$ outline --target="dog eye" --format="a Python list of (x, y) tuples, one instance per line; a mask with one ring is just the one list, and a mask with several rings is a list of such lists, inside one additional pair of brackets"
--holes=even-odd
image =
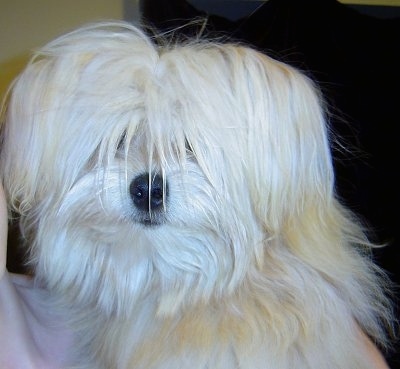
[(121, 135), (119, 140), (118, 143), (117, 147), (117, 151), (120, 151), (124, 149), (125, 148), (126, 140), (126, 131), (124, 131), (122, 135)]
[(186, 152), (190, 154), (193, 154), (194, 152), (194, 151), (191, 145), (188, 140), (185, 140), (185, 144)]

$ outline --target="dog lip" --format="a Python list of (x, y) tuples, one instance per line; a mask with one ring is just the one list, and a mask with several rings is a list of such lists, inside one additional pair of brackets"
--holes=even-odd
[(162, 220), (153, 218), (145, 217), (144, 218), (139, 220), (138, 222), (146, 227), (153, 227), (162, 225), (164, 223)]

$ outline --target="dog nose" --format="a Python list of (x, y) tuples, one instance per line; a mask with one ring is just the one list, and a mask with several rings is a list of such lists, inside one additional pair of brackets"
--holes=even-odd
[[(142, 211), (149, 212), (155, 212), (161, 209), (165, 200), (166, 193), (163, 192), (166, 191), (166, 185), (163, 180), (162, 176), (157, 174), (153, 176), (149, 176), (149, 173), (145, 173), (134, 178), (130, 185), (130, 194), (134, 204), (136, 208)], [(151, 177), (151, 183), (149, 182)]]

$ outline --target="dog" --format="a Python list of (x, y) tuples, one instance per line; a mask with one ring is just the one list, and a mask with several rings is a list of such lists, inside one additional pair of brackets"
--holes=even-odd
[(371, 258), (372, 245), (362, 223), (336, 194), (332, 153), (336, 138), (329, 124), (329, 110), (317, 85), (304, 73), (245, 45), (199, 38), (174, 41), (123, 21), (89, 24), (59, 37), (38, 51), (13, 85), (4, 113), (0, 162), (1, 177), (10, 209), (18, 215), (22, 237), (27, 244), (29, 264), (34, 270), (36, 283), (49, 293), (43, 302), (65, 316), (75, 338), (68, 367), (158, 369), (196, 368), (287, 369), (362, 369), (373, 367), (359, 337), (361, 330), (384, 348), (386, 341), (385, 325), (390, 324), (390, 301), (386, 294), (387, 280)]

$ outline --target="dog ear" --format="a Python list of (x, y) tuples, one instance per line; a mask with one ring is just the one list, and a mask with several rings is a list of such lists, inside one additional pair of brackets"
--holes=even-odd
[(31, 63), (25, 70), (14, 82), (8, 96), (2, 112), (2, 126), (1, 167), (1, 175), (9, 205), (15, 210), (22, 213), (31, 208), (36, 191), (35, 187), (40, 182), (39, 178), (45, 175), (42, 171), (41, 162), (43, 154), (39, 140), (40, 136), (39, 131), (44, 127), (39, 123), (42, 119), (42, 115), (45, 109), (43, 102), (48, 91), (44, 84), (45, 76), (41, 67)]
[[(57, 65), (52, 58), (43, 57), (33, 60), (16, 80), (13, 85), (4, 110), (0, 167), (3, 182), (11, 207), (22, 215), (46, 197), (50, 191), (55, 194), (61, 194), (70, 187), (79, 171), (95, 148), (90, 146), (89, 141), (83, 142), (85, 137), (90, 137), (89, 132), (85, 132), (86, 127), (81, 127), (79, 132), (75, 131), (77, 127), (72, 125), (72, 121), (78, 119), (77, 109), (70, 111), (73, 104), (74, 95), (72, 91), (76, 74), (68, 72), (68, 66)], [(83, 149), (78, 153), (71, 148), (75, 145), (82, 145)], [(80, 110), (81, 115), (85, 115), (85, 109)], [(80, 120), (88, 117), (79, 116)]]
[(319, 90), (309, 78), (294, 68), (256, 52), (248, 51), (243, 61), (247, 73), (245, 86), (249, 86), (245, 93), (251, 98), (239, 97), (247, 104), (241, 105), (247, 110), (248, 124), (248, 142), (246, 164), (253, 204), (259, 217), (270, 232), (279, 231), (287, 220), (292, 217), (298, 218), (308, 207), (323, 206), (332, 199), (334, 182), (333, 168), (329, 142), (325, 108)]

